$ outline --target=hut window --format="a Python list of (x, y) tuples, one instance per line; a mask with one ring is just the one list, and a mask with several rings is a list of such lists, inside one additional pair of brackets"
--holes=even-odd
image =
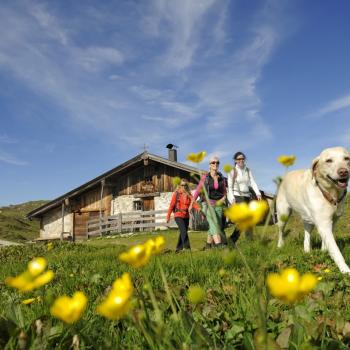
[(152, 181), (152, 176), (146, 176), (145, 179), (146, 184), (147, 183), (151, 183)]
[(133, 202), (134, 210), (137, 211), (142, 211), (143, 209), (143, 202), (139, 200)]

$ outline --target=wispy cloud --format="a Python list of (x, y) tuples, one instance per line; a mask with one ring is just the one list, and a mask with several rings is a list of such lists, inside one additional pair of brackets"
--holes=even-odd
[(0, 162), (9, 163), (7, 164), (22, 166), (26, 165), (29, 163), (26, 161), (24, 161), (14, 156), (9, 153), (2, 150), (0, 150)]
[(339, 98), (332, 100), (328, 102), (322, 107), (316, 111), (312, 113), (311, 113), (307, 116), (313, 118), (321, 117), (328, 114), (335, 113), (341, 111), (345, 109), (349, 109), (350, 107), (350, 93)]
[(18, 143), (18, 140), (14, 138), (7, 136), (9, 135), (4, 134), (2, 135), (0, 135), (0, 143), (9, 144), (14, 144)]
[[(219, 137), (221, 146), (226, 148), (231, 136), (231, 130), (239, 126), (258, 143), (271, 137), (270, 126), (260, 113), (262, 104), (258, 91), (258, 84), (263, 69), (281, 39), (281, 30), (276, 25), (280, 12), (270, 11), (267, 17), (263, 9), (257, 9), (253, 16), (246, 18), (243, 26), (235, 25), (234, 7), (230, 1), (218, 1), (212, 0), (179, 2), (156, 0), (140, 5), (128, 4), (129, 17), (124, 16), (124, 9), (113, 5), (91, 5), (86, 7), (78, 19), (43, 3), (33, 0), (23, 5), (19, 2), (4, 6), (0, 12), (0, 29), (3, 34), (0, 44), (0, 67), (11, 73), (21, 83), (66, 112), (59, 117), (69, 119), (71, 127), (106, 135), (112, 142), (142, 144), (149, 134), (157, 135), (152, 141), (156, 147), (169, 140), (169, 135), (176, 135), (177, 142), (192, 148), (195, 143), (209, 144)], [(98, 28), (97, 32), (92, 33), (85, 28)], [(234, 41), (237, 36), (243, 38), (238, 42)], [(123, 133), (118, 131), (123, 124)]]

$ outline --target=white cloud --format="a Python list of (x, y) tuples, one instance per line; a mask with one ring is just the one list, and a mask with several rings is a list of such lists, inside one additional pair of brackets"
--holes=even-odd
[[(5, 6), (0, 17), (0, 29), (3, 34), (0, 43), (0, 69), (12, 73), (16, 80), (45, 99), (67, 113), (60, 113), (59, 118), (67, 118), (71, 127), (79, 129), (85, 128), (99, 137), (99, 133), (109, 136), (111, 142), (128, 143), (141, 146), (153, 134), (152, 144), (159, 145), (169, 141), (169, 137), (176, 137), (177, 143), (191, 150), (194, 144), (204, 144), (209, 147), (217, 139), (224, 152), (232, 141), (230, 136), (237, 123), (244, 125), (249, 135), (254, 135), (251, 142), (258, 143), (271, 137), (269, 126), (260, 113), (262, 103), (257, 90), (257, 85), (265, 66), (279, 41), (280, 31), (274, 27), (274, 16), (270, 12), (268, 17), (258, 14), (243, 28), (237, 28), (239, 33), (231, 32), (232, 9), (229, 1), (187, 1), (177, 2), (156, 0), (126, 15), (119, 7), (111, 8), (106, 7), (85, 9), (83, 18), (74, 13), (65, 16), (35, 1), (29, 1), (26, 9)], [(88, 36), (92, 22), (97, 29), (100, 40)], [(238, 46), (232, 38), (243, 32), (246, 38)]]
[(73, 54), (78, 64), (88, 71), (94, 72), (99, 71), (114, 65), (119, 65), (123, 63), (124, 59), (123, 55), (120, 51), (114, 48), (108, 47), (88, 47), (85, 49), (75, 48)]
[(29, 163), (26, 161), (22, 161), (24, 160), (19, 159), (6, 151), (0, 150), (0, 162), (9, 163), (7, 164), (22, 166), (26, 165)]
[(4, 134), (2, 135), (0, 135), (0, 143), (10, 144), (14, 144), (18, 143), (18, 140), (8, 136), (9, 135)]
[(328, 114), (340, 111), (346, 109), (350, 108), (350, 94), (330, 101), (316, 112), (311, 114), (311, 116), (316, 117), (321, 117), (327, 114)]

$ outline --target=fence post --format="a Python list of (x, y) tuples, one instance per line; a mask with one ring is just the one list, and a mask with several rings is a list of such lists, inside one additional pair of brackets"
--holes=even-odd
[(122, 213), (119, 213), (118, 216), (118, 232), (121, 233), (122, 231)]

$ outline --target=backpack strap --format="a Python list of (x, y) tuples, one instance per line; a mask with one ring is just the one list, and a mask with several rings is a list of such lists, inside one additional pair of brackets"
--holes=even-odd
[(176, 192), (176, 198), (175, 205), (173, 209), (173, 211), (174, 213), (179, 212), (186, 212), (189, 210), (183, 209), (179, 209), (178, 206), (180, 194), (177, 190)]

